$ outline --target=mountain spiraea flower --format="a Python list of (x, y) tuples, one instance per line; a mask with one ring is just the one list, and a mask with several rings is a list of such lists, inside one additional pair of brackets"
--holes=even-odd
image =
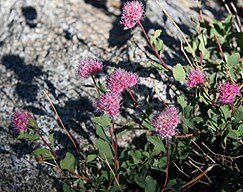
[(94, 59), (83, 59), (85, 60), (81, 60), (78, 66), (78, 71), (77, 71), (81, 78), (82, 77), (89, 77), (90, 75), (94, 75), (102, 70), (103, 67), (102, 62), (99, 61)]
[(236, 85), (237, 84), (223, 83), (225, 84), (221, 84), (218, 89), (220, 100), (223, 104), (232, 103), (235, 101), (235, 97), (240, 95), (240, 86)]
[(113, 92), (108, 92), (105, 94), (101, 95), (96, 104), (97, 108), (99, 111), (103, 111), (105, 112), (112, 117), (114, 117), (118, 115), (120, 107), (121, 98), (120, 94), (112, 93)]
[(12, 118), (12, 122), (15, 128), (18, 132), (26, 132), (28, 130), (29, 122), (28, 124), (29, 119), (32, 119), (33, 117), (28, 111), (24, 110), (21, 110), (13, 114)]
[(163, 138), (170, 138), (176, 134), (176, 128), (180, 122), (180, 118), (178, 112), (178, 110), (174, 107), (168, 107), (163, 111), (158, 113), (154, 116), (152, 120), (152, 124), (155, 129), (156, 132)]
[(135, 0), (135, 1), (126, 2), (122, 10), (122, 15), (120, 23), (121, 24), (124, 26), (124, 30), (126, 30), (132, 28), (139, 22), (143, 15), (144, 10), (143, 5), (141, 2)]
[(120, 93), (124, 91), (125, 89), (130, 88), (136, 85), (138, 81), (138, 75), (134, 73), (125, 71), (126, 70), (121, 69), (117, 69), (117, 70), (110, 74), (110, 75), (107, 80), (106, 85), (110, 92), (116, 93)]
[(193, 70), (189, 73), (187, 83), (189, 87), (194, 87), (198, 85), (203, 83), (204, 81), (205, 74), (204, 74), (202, 70), (198, 69), (194, 70), (196, 69)]

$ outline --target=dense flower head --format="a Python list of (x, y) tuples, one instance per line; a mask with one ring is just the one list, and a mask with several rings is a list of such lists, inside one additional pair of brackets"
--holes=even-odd
[(28, 121), (29, 117), (31, 119), (34, 117), (27, 111), (25, 110), (21, 110), (17, 112), (12, 116), (12, 122), (14, 126), (18, 132), (26, 132), (28, 128), (29, 124), (28, 122), (29, 120)]
[(124, 30), (126, 30), (134, 27), (139, 21), (142, 18), (144, 10), (143, 9), (143, 4), (141, 2), (137, 1), (131, 1), (126, 3), (125, 3), (123, 8), (122, 11), (122, 15), (120, 23), (124, 26)]
[(96, 106), (99, 111), (104, 111), (112, 117), (113, 117), (117, 116), (119, 112), (120, 106), (121, 97), (120, 94), (119, 94), (108, 92), (108, 93), (101, 95), (97, 102)]
[(233, 103), (235, 101), (235, 97), (240, 95), (240, 86), (236, 85), (237, 84), (223, 83), (225, 84), (221, 84), (218, 89), (219, 94), (221, 102), (225, 104), (228, 103)]
[(155, 130), (161, 137), (166, 138), (170, 138), (176, 134), (176, 128), (180, 122), (180, 118), (178, 112), (178, 110), (174, 107), (168, 107), (162, 112), (160, 112), (155, 115), (152, 120), (152, 125), (154, 126)]
[(138, 81), (138, 75), (130, 72), (128, 72), (122, 69), (118, 69), (111, 73), (107, 80), (106, 85), (109, 90), (110, 91), (114, 93), (120, 93), (124, 91), (125, 89), (130, 88), (136, 85)]
[(103, 66), (102, 64), (103, 63), (99, 61), (94, 59), (83, 59), (85, 60), (81, 60), (78, 67), (78, 74), (82, 77), (87, 77), (91, 75), (93, 75), (101, 71)]
[(198, 85), (198, 84), (202, 84), (204, 82), (204, 78), (205, 76), (202, 70), (198, 69), (194, 70), (193, 70), (189, 73), (187, 83), (189, 87), (194, 87)]

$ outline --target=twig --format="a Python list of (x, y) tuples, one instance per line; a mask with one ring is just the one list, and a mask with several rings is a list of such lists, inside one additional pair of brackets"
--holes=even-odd
[(173, 19), (168, 13), (163, 6), (158, 0), (156, 0), (157, 3), (168, 18), (170, 19), (174, 26), (175, 26), (182, 36), (186, 43), (189, 48), (194, 60), (194, 61), (198, 67), (198, 63), (197, 63), (195, 55), (192, 48), (184, 34), (176, 23)]
[(75, 148), (80, 159), (80, 160), (84, 160), (84, 159), (79, 150), (76, 143), (75, 142), (72, 136), (69, 132), (65, 127), (55, 107), (50, 98), (45, 90), (43, 90), (44, 93), (48, 99), (53, 109), (57, 116), (60, 123), (62, 127), (63, 128), (70, 139), (74, 147)]
[(243, 156), (243, 155), (235, 156), (228, 156), (220, 154), (218, 154), (214, 152), (202, 142), (202, 145), (211, 153), (216, 156), (218, 156), (231, 159), (235, 159), (242, 158)]
[(146, 38), (146, 39), (154, 52), (159, 60), (160, 60), (161, 63), (167, 70), (171, 71), (171, 70), (163, 60), (153, 45), (150, 40), (143, 26), (139, 20), (138, 24), (142, 30)]
[(39, 132), (37, 128), (33, 127), (31, 128), (38, 134), (40, 138), (43, 142), (49, 149), (53, 154), (53, 156), (54, 154), (57, 159), (58, 157), (58, 156), (55, 151), (55, 150), (52, 149), (52, 148), (45, 140), (42, 136), (40, 132)]
[(184, 191), (188, 188), (190, 187), (199, 181), (202, 177), (206, 175), (207, 172), (212, 170), (213, 167), (217, 165), (218, 164), (214, 164), (212, 165), (206, 169), (206, 170), (196, 177), (181, 187), (180, 190), (181, 192), (181, 189), (186, 188), (186, 189), (182, 191)]
[(97, 84), (93, 75), (91, 75), (91, 77), (95, 86), (97, 92), (100, 97), (101, 94), (99, 88), (98, 88)]
[(114, 177), (117, 184), (121, 192), (122, 192), (122, 190), (120, 186), (119, 182), (115, 175), (115, 174), (110, 165), (106, 157), (105, 156), (105, 161), (107, 165), (111, 171), (113, 176)]

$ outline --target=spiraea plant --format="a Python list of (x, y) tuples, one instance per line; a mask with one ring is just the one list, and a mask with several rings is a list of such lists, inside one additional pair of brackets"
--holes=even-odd
[[(182, 52), (185, 56), (187, 62), (179, 63), (172, 67), (166, 64), (163, 59), (163, 41), (160, 37), (162, 31), (157, 29), (151, 37), (144, 31), (142, 19), (146, 16), (143, 3), (139, 1), (129, 1), (124, 4), (120, 24), (124, 26), (124, 30), (136, 30), (137, 24), (140, 28), (159, 62), (145, 67), (152, 67), (168, 76), (173, 77), (177, 86), (183, 86), (186, 91), (175, 99), (174, 104), (164, 104), (164, 108), (156, 112), (151, 106), (147, 99), (143, 107), (137, 100), (136, 92), (134, 88), (139, 82), (139, 75), (134, 72), (118, 68), (108, 75), (104, 83), (96, 82), (95, 75), (101, 71), (103, 66), (102, 62), (96, 59), (82, 59), (77, 68), (77, 74), (82, 78), (92, 78), (98, 96), (95, 106), (101, 115), (93, 119), (96, 131), (95, 150), (85, 154), (80, 150), (79, 145), (65, 127), (59, 117), (60, 123), (70, 139), (76, 152), (68, 152), (64, 155), (56, 153), (53, 132), (48, 137), (48, 141), (43, 138), (41, 129), (37, 124), (33, 115), (25, 110), (21, 110), (13, 115), (12, 122), (19, 134), (19, 139), (27, 139), (33, 142), (39, 140), (45, 145), (33, 151), (33, 155), (59, 169), (68, 179), (63, 180), (63, 192), (78, 191), (144, 191), (148, 192), (169, 191), (239, 191), (243, 188), (243, 169), (242, 165), (243, 155), (243, 115), (242, 96), (243, 62), (242, 58), (243, 42), (243, 33), (240, 29), (240, 23), (235, 22), (237, 15), (230, 15), (223, 21), (204, 22), (202, 13), (200, 11), (200, 19), (194, 21), (197, 25), (197, 34), (187, 38), (185, 36), (164, 8), (161, 3), (157, 2), (158, 6), (171, 21), (182, 35)], [(121, 136), (128, 131), (135, 128), (129, 124), (121, 126), (116, 123), (120, 115), (120, 108), (124, 103), (134, 106), (141, 116), (139, 117), (143, 123), (142, 129), (146, 131), (145, 137), (139, 146), (133, 146), (131, 142), (126, 148), (121, 146)], [(124, 93), (130, 96), (132, 103), (124, 99)], [(201, 0), (198, 5), (201, 11)], [(54, 111), (58, 114), (54, 106)]]

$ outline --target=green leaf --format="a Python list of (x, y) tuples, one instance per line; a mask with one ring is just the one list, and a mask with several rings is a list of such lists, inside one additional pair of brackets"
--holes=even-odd
[(242, 119), (243, 121), (243, 106), (240, 106), (234, 113), (234, 118), (233, 123), (239, 123)]
[(238, 138), (239, 132), (238, 134), (237, 130), (229, 130), (227, 137), (237, 140)]
[(103, 115), (99, 117), (96, 117), (92, 119), (93, 121), (94, 122), (99, 125), (103, 127), (104, 128), (111, 126), (111, 118), (106, 114)]
[(54, 147), (54, 132), (50, 133), (49, 132), (48, 139), (50, 142), (53, 149)]
[(176, 80), (180, 81), (184, 81), (186, 77), (184, 68), (183, 67), (181, 64), (178, 64), (174, 66), (173, 69), (173, 75)]
[(129, 155), (132, 157), (134, 163), (137, 164), (139, 163), (142, 158), (143, 157), (141, 152), (138, 150), (133, 149), (129, 151), (128, 154)]
[(162, 32), (163, 31), (159, 29), (157, 30), (156, 30), (154, 34), (154, 38), (158, 38), (161, 34)]
[(158, 70), (167, 71), (167, 70), (162, 64), (153, 62), (148, 62), (147, 64), (146, 62), (146, 67), (156, 68)]
[(180, 107), (184, 108), (188, 105), (186, 101), (184, 96), (180, 95), (182, 96), (177, 97), (177, 102), (182, 106)]
[(72, 187), (67, 184), (68, 183), (63, 183), (63, 192), (75, 192), (75, 190), (71, 188)]
[(240, 59), (240, 55), (238, 52), (233, 54), (227, 59), (228, 66), (231, 68), (232, 67), (236, 67), (239, 63)]
[(193, 120), (195, 122), (200, 123), (204, 122), (203, 118), (196, 116), (198, 117), (194, 117)]
[(151, 135), (147, 137), (148, 141), (152, 143), (154, 145), (153, 154), (153, 155), (157, 155), (162, 152), (164, 152), (165, 154), (166, 150), (165, 147), (160, 137), (158, 136), (151, 136)]
[(113, 159), (113, 152), (110, 145), (105, 141), (101, 139), (98, 139), (96, 142), (96, 146), (98, 149), (100, 156), (104, 159), (106, 159), (107, 157), (108, 160)]
[(103, 127), (99, 125), (96, 125), (96, 134), (102, 139), (109, 143), (110, 143), (110, 140), (106, 134)]
[(86, 159), (87, 164), (88, 163), (91, 162), (95, 160), (97, 156), (96, 154), (89, 154)]
[(221, 106), (220, 109), (221, 109), (226, 120), (231, 116), (231, 112), (229, 110), (227, 106)]
[(148, 175), (145, 180), (146, 184), (145, 188), (145, 192), (156, 192), (158, 187), (157, 185), (157, 181), (152, 178), (154, 177), (152, 177), (149, 175)]
[(135, 182), (142, 188), (145, 188), (146, 187), (145, 178), (136, 174), (134, 178)]
[(44, 148), (38, 148), (31, 153), (35, 156), (41, 156), (44, 160), (53, 159), (52, 155), (50, 151)]
[(28, 118), (28, 123), (29, 127), (38, 128), (38, 125), (35, 119), (33, 118)]
[(154, 41), (155, 48), (158, 52), (163, 49), (164, 45), (163, 41), (160, 39)]
[(193, 108), (192, 106), (186, 106), (183, 111), (184, 117), (186, 118), (190, 118), (191, 116), (191, 115)]
[(60, 161), (60, 167), (63, 169), (70, 170), (74, 172), (75, 170), (76, 160), (74, 156), (74, 155), (69, 152), (67, 152), (65, 156), (65, 158)]
[(19, 134), (18, 139), (26, 139), (32, 142), (40, 139), (38, 134), (33, 134), (23, 133), (23, 132)]
[(243, 124), (240, 124), (238, 127), (237, 131), (242, 134), (240, 135), (243, 135)]
[(166, 189), (169, 189), (173, 191), (182, 191), (180, 190), (181, 188), (185, 183), (186, 182), (179, 180), (181, 179), (173, 179), (169, 181), (167, 185)]

